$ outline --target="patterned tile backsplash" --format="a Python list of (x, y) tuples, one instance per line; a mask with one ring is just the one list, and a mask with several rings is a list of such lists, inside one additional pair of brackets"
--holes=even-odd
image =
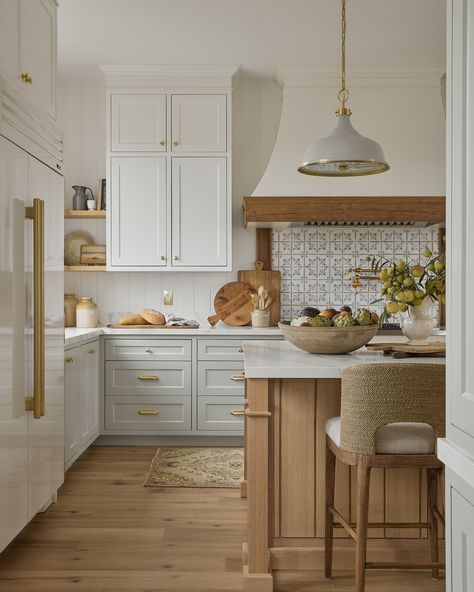
[[(390, 259), (405, 259), (412, 262), (425, 262), (422, 252), (428, 246), (434, 254), (438, 252), (438, 228), (394, 227), (307, 227), (272, 230), (272, 267), (281, 272), (281, 315), (284, 320), (296, 317), (302, 307), (314, 305), (321, 309), (331, 307), (337, 308), (345, 304), (356, 307), (365, 306), (379, 297), (380, 282), (361, 279), (360, 291), (357, 295), (349, 278), (349, 269), (356, 267), (368, 268), (367, 256), (385, 256)], [(371, 310), (383, 311), (383, 303), (371, 306)]]

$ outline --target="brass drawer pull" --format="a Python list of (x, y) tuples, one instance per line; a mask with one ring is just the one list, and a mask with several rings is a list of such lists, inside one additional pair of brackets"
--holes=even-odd
[(233, 381), (245, 381), (245, 374), (243, 373), (239, 375), (234, 375), (230, 376), (230, 379)]
[(230, 414), (234, 416), (241, 416), (245, 415), (245, 410), (243, 409), (235, 409), (230, 411)]
[(159, 376), (153, 375), (140, 375), (136, 378), (138, 378), (138, 380), (147, 381), (155, 381), (159, 380)]
[(138, 414), (141, 415), (159, 415), (160, 413), (160, 411), (159, 410), (155, 410), (141, 409), (142, 410), (138, 410)]
[(91, 349), (87, 352), (92, 355), (96, 353), (96, 351), (93, 347), (93, 349)]
[(238, 350), (239, 353), (243, 353), (244, 351), (243, 347), (240, 347)]

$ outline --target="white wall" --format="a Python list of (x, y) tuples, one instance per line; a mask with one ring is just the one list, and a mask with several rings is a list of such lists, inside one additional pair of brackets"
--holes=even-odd
[[(235, 280), (238, 269), (252, 269), (255, 261), (255, 230), (245, 230), (242, 221), (242, 197), (252, 193), (267, 165), (274, 143), (280, 118), (281, 91), (273, 81), (262, 79), (240, 79), (236, 85), (233, 95), (233, 273), (141, 272), (65, 273), (65, 292), (73, 292), (78, 296), (92, 296), (99, 306), (100, 321), (108, 323), (109, 313), (124, 312), (136, 312), (145, 306), (203, 319), (213, 313), (213, 299), (218, 288), (228, 281)], [(74, 184), (90, 186), (96, 192), (99, 178), (105, 177), (105, 95), (101, 79), (61, 79), (60, 84), (60, 123), (64, 131), (65, 207), (70, 209)], [(78, 229), (89, 232), (99, 245), (105, 243), (105, 221), (79, 221), (66, 220), (65, 233)], [(162, 304), (162, 292), (165, 288), (174, 290), (174, 305), (166, 308)]]

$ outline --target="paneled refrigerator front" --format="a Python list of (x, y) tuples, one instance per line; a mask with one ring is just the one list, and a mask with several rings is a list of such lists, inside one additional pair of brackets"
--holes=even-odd
[(12, 540), (35, 514), (51, 502), (64, 478), (64, 382), (63, 359), (64, 338), (63, 317), (63, 177), (9, 141), (0, 136), (0, 458), (0, 551)]

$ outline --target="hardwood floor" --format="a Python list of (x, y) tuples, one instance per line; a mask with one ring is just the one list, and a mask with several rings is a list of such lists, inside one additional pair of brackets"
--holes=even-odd
[[(143, 488), (142, 484), (156, 447), (91, 447), (68, 472), (57, 503), (47, 512), (36, 517), (0, 556), (0, 591), (5, 592), (180, 592), (240, 592), (242, 588), (241, 550), (245, 524), (246, 504), (236, 489), (165, 489)], [(324, 580), (322, 572), (279, 572), (276, 578), (278, 592), (348, 592), (353, 589), (353, 572), (337, 572), (333, 581)], [(432, 582), (429, 572), (370, 572), (367, 578), (367, 592), (443, 592), (444, 582)]]

